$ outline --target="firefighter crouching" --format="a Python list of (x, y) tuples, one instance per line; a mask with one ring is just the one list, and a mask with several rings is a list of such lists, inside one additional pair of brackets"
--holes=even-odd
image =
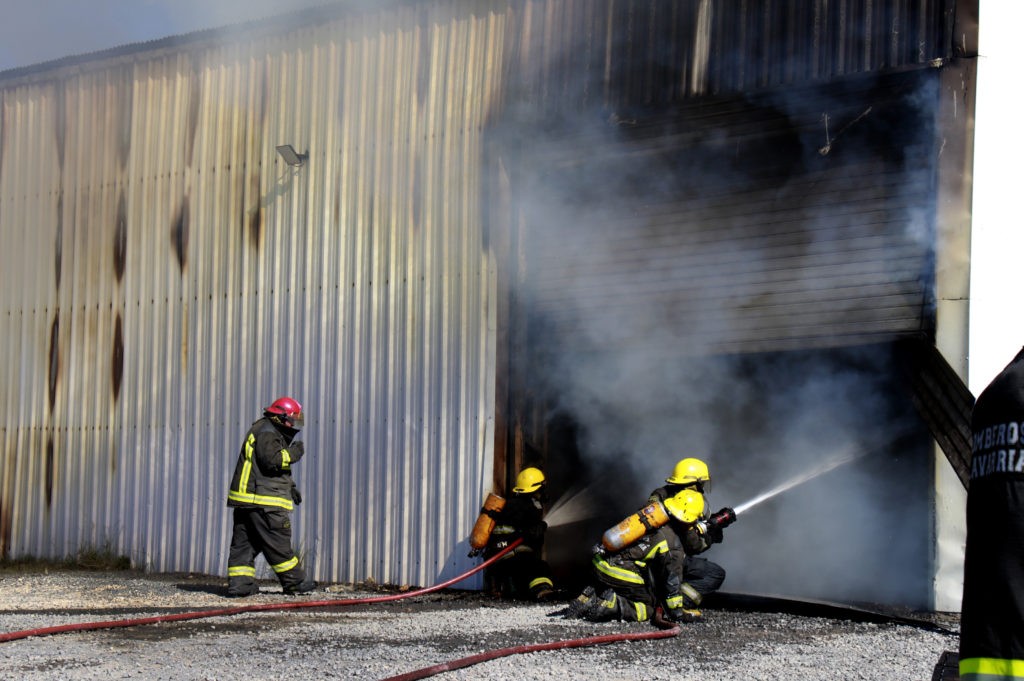
[(294, 439), (303, 425), (302, 405), (290, 397), (281, 397), (265, 408), (263, 417), (253, 423), (244, 439), (231, 480), (227, 503), (233, 510), (233, 524), (228, 566), (228, 596), (240, 597), (258, 593), (259, 588), (255, 578), (255, 559), (261, 552), (274, 572), (286, 594), (308, 593), (317, 585), (307, 576), (293, 550), (291, 542), (291, 515), (294, 505), (302, 503), (292, 475), (292, 466), (304, 456), (304, 443)]
[(654, 490), (649, 495), (648, 502), (663, 501), (686, 489), (700, 493), (704, 499), (704, 510), (697, 522), (690, 527), (683, 538), (683, 544), (686, 555), (682, 575), (683, 583), (697, 592), (698, 596), (692, 600), (699, 606), (704, 597), (720, 588), (726, 576), (726, 571), (720, 565), (699, 555), (710, 549), (712, 545), (723, 542), (723, 529), (733, 522), (736, 517), (732, 509), (726, 507), (709, 516), (707, 496), (711, 489), (711, 480), (708, 466), (700, 459), (689, 457), (677, 462), (665, 485)]
[[(700, 597), (696, 590), (682, 581), (683, 565), (685, 558), (682, 540), (687, 531), (698, 521), (704, 511), (704, 500), (701, 494), (692, 490), (683, 490), (676, 495), (642, 510), (618, 526), (639, 518), (646, 531), (636, 539), (628, 535), (624, 547), (609, 551), (611, 529), (595, 549), (592, 562), (592, 582), (564, 612), (564, 617), (599, 622), (616, 620), (644, 622), (654, 617), (656, 608), (661, 607), (666, 618), (678, 622), (692, 622), (702, 618), (697, 606)], [(646, 511), (652, 508), (662, 515), (652, 521)]]
[(511, 498), (505, 501), (494, 495), (489, 496), (480, 518), (491, 527), (489, 537), (475, 529), (470, 541), (473, 550), (469, 556), (483, 554), (485, 558), (491, 558), (521, 537), (525, 541), (484, 571), (485, 588), (494, 595), (506, 599), (543, 601), (551, 599), (555, 594), (550, 568), (542, 556), (547, 525), (543, 520), (546, 498), (546, 481), (543, 472), (535, 467), (526, 467), (518, 474)]

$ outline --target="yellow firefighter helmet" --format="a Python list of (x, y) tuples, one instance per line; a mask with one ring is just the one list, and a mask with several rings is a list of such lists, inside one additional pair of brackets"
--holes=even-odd
[(701, 460), (694, 458), (684, 458), (676, 464), (671, 475), (666, 480), (667, 483), (677, 485), (691, 485), (695, 486), (702, 491), (710, 491), (710, 478), (708, 466)]
[(664, 501), (664, 505), (669, 514), (678, 521), (688, 524), (692, 523), (699, 519), (703, 513), (705, 504), (703, 495), (698, 492), (692, 490), (686, 489), (669, 498)]
[(545, 477), (541, 470), (535, 467), (526, 467), (518, 474), (513, 492), (518, 494), (534, 492), (541, 488), (545, 481)]

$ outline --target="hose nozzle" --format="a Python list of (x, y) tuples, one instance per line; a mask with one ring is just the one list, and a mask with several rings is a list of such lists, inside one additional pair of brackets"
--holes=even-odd
[(737, 514), (732, 508), (726, 507), (720, 510), (709, 517), (706, 524), (711, 528), (720, 529), (727, 527), (737, 520)]

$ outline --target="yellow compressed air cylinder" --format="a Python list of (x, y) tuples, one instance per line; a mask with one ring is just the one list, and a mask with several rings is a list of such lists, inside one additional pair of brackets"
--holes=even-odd
[(606, 531), (602, 537), (602, 544), (608, 551), (617, 551), (629, 545), (651, 530), (665, 525), (670, 518), (663, 504), (659, 501), (654, 501)]
[(498, 513), (504, 508), (506, 502), (504, 498), (493, 493), (489, 493), (484, 502), (481, 512), (476, 521), (471, 533), (469, 540), (470, 546), (474, 549), (481, 549), (485, 547), (496, 523), (489, 512)]

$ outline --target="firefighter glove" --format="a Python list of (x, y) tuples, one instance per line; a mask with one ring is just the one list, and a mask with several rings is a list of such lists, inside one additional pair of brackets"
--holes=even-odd
[(291, 490), (291, 495), (293, 502), (297, 505), (302, 504), (302, 497), (300, 493), (297, 488), (293, 486)]
[(702, 520), (695, 523), (694, 527), (706, 546), (716, 543), (720, 543), (723, 538), (723, 534), (721, 528), (711, 523), (710, 519), (706, 521)]
[(480, 548), (476, 548), (471, 550), (467, 555), (472, 558), (472, 557), (476, 557), (481, 555), (482, 554), (484, 549), (482, 547)]
[(286, 449), (290, 458), (290, 464), (296, 463), (304, 456), (304, 441), (293, 442), (285, 448)]
[(708, 542), (712, 544), (723, 542), (723, 532), (721, 526), (713, 525), (709, 523), (706, 530), (705, 536)]

